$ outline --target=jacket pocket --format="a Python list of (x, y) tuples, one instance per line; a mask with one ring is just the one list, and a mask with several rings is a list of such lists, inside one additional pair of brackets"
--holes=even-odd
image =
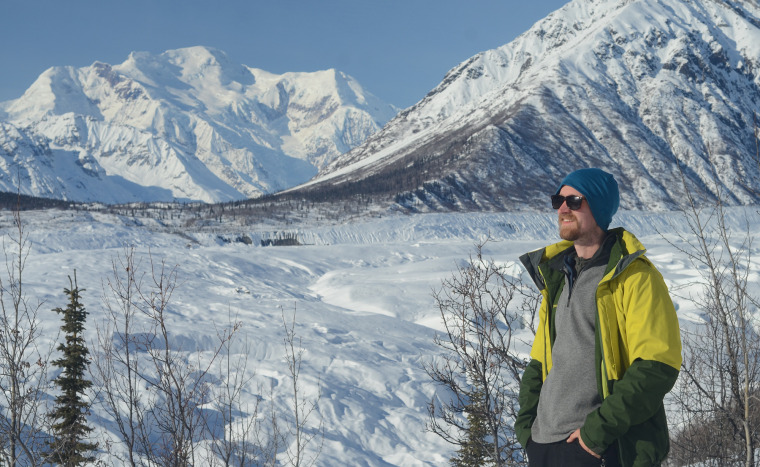
[(668, 453), (670, 445), (666, 417), (664, 407), (661, 407), (653, 417), (640, 424), (631, 426), (627, 433), (620, 438), (620, 451), (624, 466), (659, 466)]

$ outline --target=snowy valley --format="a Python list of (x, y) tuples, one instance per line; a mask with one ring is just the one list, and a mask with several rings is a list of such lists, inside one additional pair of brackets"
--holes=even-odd
[[(295, 332), (304, 351), (301, 379), (303, 397), (318, 404), (308, 429), (314, 431), (320, 418), (324, 423), (324, 442), (316, 466), (441, 466), (453, 455), (453, 448), (425, 430), (427, 405), (439, 389), (431, 382), (421, 366), (441, 351), (432, 342), (442, 322), (431, 293), (475, 252), (475, 244), (491, 237), (484, 249), (486, 256), (518, 273), (517, 255), (557, 240), (553, 213), (431, 214), (357, 220), (343, 224), (315, 223), (284, 229), (300, 238), (302, 246), (263, 246), (230, 240), (244, 235), (255, 240), (271, 235), (271, 226), (236, 227), (190, 230), (149, 218), (133, 218), (95, 212), (47, 210), (22, 212), (31, 249), (24, 273), (27, 296), (44, 301), (39, 315), (44, 327), (41, 349), (50, 343), (61, 321), (50, 309), (66, 304), (62, 290), (75, 270), (88, 313), (87, 339), (94, 343), (105, 322), (104, 297), (107, 293), (113, 265), (132, 245), (141, 270), (149, 272), (150, 259), (177, 268), (177, 286), (169, 307), (169, 323), (176, 350), (192, 360), (196, 354), (208, 359), (219, 332), (234, 319), (242, 323), (232, 357), (247, 357), (246, 374), (254, 379), (243, 388), (243, 403), (251, 408), (255, 401), (272, 402), (279, 413), (289, 414), (290, 392), (284, 338), (283, 313), (288, 320), (295, 314)], [(675, 240), (686, 226), (672, 213), (620, 212), (612, 222), (636, 233), (667, 280), (684, 326), (701, 318), (687, 295), (698, 292), (698, 271), (664, 239)], [(738, 241), (747, 215), (753, 232), (760, 227), (757, 211), (751, 208), (731, 208), (727, 219)], [(116, 429), (96, 400), (92, 410), (97, 439), (113, 438)], [(111, 465), (122, 448), (118, 443), (98, 456)], [(525, 328), (518, 336), (518, 347), (526, 356), (531, 335)], [(3, 212), (0, 222), (5, 233), (13, 232), (10, 213)], [(757, 246), (753, 246), (753, 267), (758, 268)], [(308, 446), (308, 454), (317, 454), (318, 443)]]

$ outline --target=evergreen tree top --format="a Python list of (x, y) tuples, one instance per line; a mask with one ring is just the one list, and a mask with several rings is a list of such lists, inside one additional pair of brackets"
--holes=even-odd
[(91, 463), (95, 460), (94, 456), (88, 454), (97, 448), (97, 444), (87, 442), (86, 437), (93, 430), (86, 422), (86, 417), (89, 413), (90, 402), (84, 397), (85, 390), (92, 386), (92, 382), (86, 379), (85, 375), (89, 361), (87, 357), (89, 352), (82, 334), (87, 313), (81, 302), (81, 293), (74, 273), (74, 280), (69, 276), (70, 288), (64, 290), (70, 301), (65, 309), (59, 307), (52, 310), (62, 315), (63, 324), (61, 328), (65, 333), (65, 341), (56, 348), (63, 356), (52, 363), (61, 369), (62, 373), (53, 381), (62, 393), (55, 400), (54, 409), (47, 415), (57, 422), (53, 424), (53, 440), (47, 443), (50, 450), (49, 460), (57, 465), (76, 466)]

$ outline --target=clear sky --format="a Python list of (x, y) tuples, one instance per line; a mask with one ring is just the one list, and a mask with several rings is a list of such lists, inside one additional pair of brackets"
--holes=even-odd
[(16, 98), (47, 68), (60, 65), (87, 66), (96, 61), (119, 65), (133, 51), (145, 51), (158, 54), (166, 50), (199, 45), (209, 46), (225, 51), (231, 60), (278, 74), (291, 71), (312, 71), (334, 68), (353, 76), (365, 89), (388, 102), (402, 108), (413, 105), (441, 81), (447, 71), (477, 53), (506, 44), (568, 0), (423, 0), (0, 0), (0, 102)]

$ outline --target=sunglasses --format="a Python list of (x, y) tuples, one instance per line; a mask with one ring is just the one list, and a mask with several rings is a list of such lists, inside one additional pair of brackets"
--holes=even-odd
[(572, 195), (568, 196), (558, 195), (552, 195), (551, 200), (552, 208), (556, 210), (560, 208), (564, 203), (567, 203), (568, 208), (573, 211), (577, 210), (581, 208), (582, 202), (585, 198), (582, 196)]

